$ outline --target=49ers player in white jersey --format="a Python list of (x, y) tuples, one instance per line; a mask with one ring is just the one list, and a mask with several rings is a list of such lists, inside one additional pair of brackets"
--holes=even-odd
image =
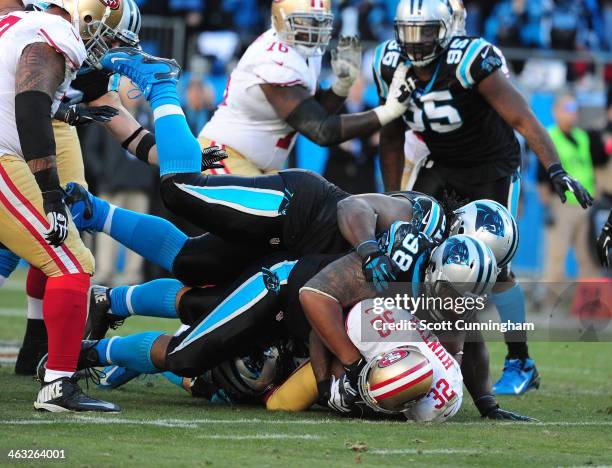
[[(405, 108), (403, 103), (411, 90), (404, 85), (399, 97), (372, 111), (348, 115), (334, 115), (340, 107), (360, 72), (361, 58), (361, 47), (357, 37), (340, 37), (337, 48), (332, 51), (332, 67), (338, 79), (331, 88), (324, 91), (318, 89), (321, 61), (331, 37), (333, 17), (329, 0), (272, 0), (272, 27), (253, 42), (244, 54), (228, 80), (223, 101), (198, 136), (202, 148), (217, 145), (222, 146), (230, 156), (224, 161), (225, 169), (218, 172), (242, 175), (257, 175), (282, 169), (299, 132), (321, 146), (330, 146), (356, 137), (373, 133), (392, 118), (401, 114)], [(397, 84), (404, 83), (402, 72), (400, 68)]]
[[(424, 323), (405, 310), (397, 308), (387, 308), (380, 314), (376, 314), (372, 302), (368, 300), (356, 304), (349, 313), (346, 319), (346, 329), (349, 338), (368, 362), (361, 374), (360, 383), (360, 392), (365, 402), (375, 410), (390, 413), (402, 412), (408, 419), (419, 421), (444, 421), (455, 415), (461, 407), (463, 396), (463, 380), (459, 364), (442, 345), (434, 334), (423, 327)], [(388, 324), (404, 324), (410, 330), (399, 330), (391, 329)]]

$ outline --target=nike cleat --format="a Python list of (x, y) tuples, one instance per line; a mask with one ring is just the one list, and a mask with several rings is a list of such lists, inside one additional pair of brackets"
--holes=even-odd
[(532, 359), (528, 358), (524, 360), (518, 359), (506, 359), (502, 375), (493, 387), (493, 393), (497, 395), (520, 395), (525, 393), (531, 389), (538, 389), (540, 385), (540, 377)]
[(113, 314), (111, 310), (110, 293), (111, 289), (103, 286), (93, 285), (89, 291), (89, 298), (87, 316), (87, 320), (84, 335), (85, 339), (94, 340), (98, 340), (104, 338), (109, 328), (116, 329), (123, 323), (124, 318)]
[(41, 388), (34, 403), (35, 409), (43, 411), (56, 412), (117, 412), (121, 411), (120, 407), (116, 404), (92, 398), (85, 394), (79, 386), (74, 378), (63, 377), (47, 383), (43, 383)]
[(113, 365), (104, 368), (98, 387), (107, 390), (113, 390), (127, 383), (142, 374), (127, 368)]
[(48, 344), (47, 340), (37, 340), (31, 339), (24, 343), (19, 351), (15, 365), (15, 373), (18, 375), (26, 375), (30, 376), (36, 374), (36, 368), (38, 363), (47, 352), (47, 348)]
[(177, 84), (181, 68), (174, 59), (166, 59), (152, 56), (136, 48), (128, 47), (117, 47), (109, 50), (102, 58), (100, 62), (103, 68), (130, 78), (133, 83), (140, 89), (146, 99), (148, 99), (153, 85), (166, 82)]
[(70, 208), (71, 214), (76, 227), (79, 231), (102, 232), (110, 210), (110, 204), (106, 201), (94, 196), (83, 187), (77, 183), (71, 182), (66, 185), (66, 202)]

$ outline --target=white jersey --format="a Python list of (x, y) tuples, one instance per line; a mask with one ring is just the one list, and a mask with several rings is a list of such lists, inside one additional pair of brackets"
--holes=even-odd
[[(430, 392), (403, 414), (409, 419), (419, 421), (444, 421), (455, 415), (461, 407), (463, 395), (463, 380), (459, 364), (446, 350), (433, 333), (423, 328), (425, 324), (407, 311), (400, 309), (387, 309), (381, 314), (375, 314), (370, 300), (357, 303), (349, 313), (346, 320), (346, 333), (365, 359), (369, 360), (400, 346), (412, 346), (418, 349), (431, 363), (433, 370), (433, 380)], [(398, 330), (382, 329), (382, 323), (405, 324), (408, 330)], [(380, 332), (374, 329), (376, 323), (376, 328), (381, 328)], [(362, 334), (362, 323), (365, 327)]]
[(297, 133), (276, 112), (263, 93), (259, 85), (268, 84), (279, 86), (302, 86), (314, 95), (319, 77), (321, 66), (321, 56), (305, 59), (297, 50), (281, 42), (274, 30), (270, 29), (253, 42), (246, 51), (231, 74), (225, 92), (224, 99), (209, 122), (204, 126), (199, 136), (213, 141), (219, 145), (226, 145), (239, 152), (261, 170), (273, 170), (282, 168), (295, 142)]
[(18, 63), (24, 48), (31, 43), (43, 42), (48, 44), (65, 57), (66, 67), (65, 77), (55, 94), (51, 110), (51, 117), (55, 113), (66, 90), (86, 57), (85, 47), (78, 33), (71, 23), (58, 16), (43, 12), (31, 11), (32, 12), (16, 11), (0, 17), (0, 154), (9, 154), (23, 156), (20, 144), (15, 121), (15, 76)]

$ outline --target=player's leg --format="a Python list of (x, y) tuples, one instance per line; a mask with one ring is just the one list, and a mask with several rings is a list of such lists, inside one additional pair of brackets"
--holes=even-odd
[(86, 410), (117, 411), (117, 406), (86, 397), (71, 378), (76, 368), (86, 315), (86, 302), (90, 276), (93, 272), (93, 257), (83, 244), (74, 225), (70, 223), (68, 238), (60, 247), (52, 247), (44, 240), (44, 233), (48, 226), (42, 206), (42, 197), (33, 175), (22, 158), (10, 156), (1, 156), (0, 164), (0, 241), (13, 252), (41, 270), (48, 277), (43, 300), (43, 315), (48, 335), (48, 365), (43, 384), (35, 404), (35, 408), (53, 411)]
[(444, 175), (439, 173), (435, 165), (428, 167), (429, 163), (425, 163), (419, 170), (411, 190), (423, 193), (431, 196), (442, 202), (444, 201), (444, 192), (447, 187)]

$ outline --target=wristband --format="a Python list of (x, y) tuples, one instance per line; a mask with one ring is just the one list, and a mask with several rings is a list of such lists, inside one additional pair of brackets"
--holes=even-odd
[(499, 406), (496, 401), (493, 395), (487, 394), (489, 395), (484, 395), (475, 400), (474, 403), (480, 413), (482, 417), (486, 417), (492, 410), (499, 408)]
[(367, 240), (359, 244), (355, 249), (358, 254), (363, 259), (364, 259), (374, 254), (380, 253), (380, 249), (376, 240), (370, 239), (372, 240)]
[(319, 398), (325, 397), (326, 399), (329, 392), (330, 386), (330, 379), (326, 379), (319, 382), (317, 382), (317, 389)]
[(135, 156), (140, 160), (148, 164), (148, 157), (150, 149), (156, 144), (154, 135), (149, 132), (143, 137), (138, 144), (135, 152)]
[(547, 169), (548, 174), (551, 179), (558, 175), (562, 173), (566, 173), (561, 163), (552, 163)]
[(141, 132), (146, 130), (141, 126), (136, 130), (128, 137), (124, 140), (121, 144), (122, 147), (127, 150), (130, 144)]

